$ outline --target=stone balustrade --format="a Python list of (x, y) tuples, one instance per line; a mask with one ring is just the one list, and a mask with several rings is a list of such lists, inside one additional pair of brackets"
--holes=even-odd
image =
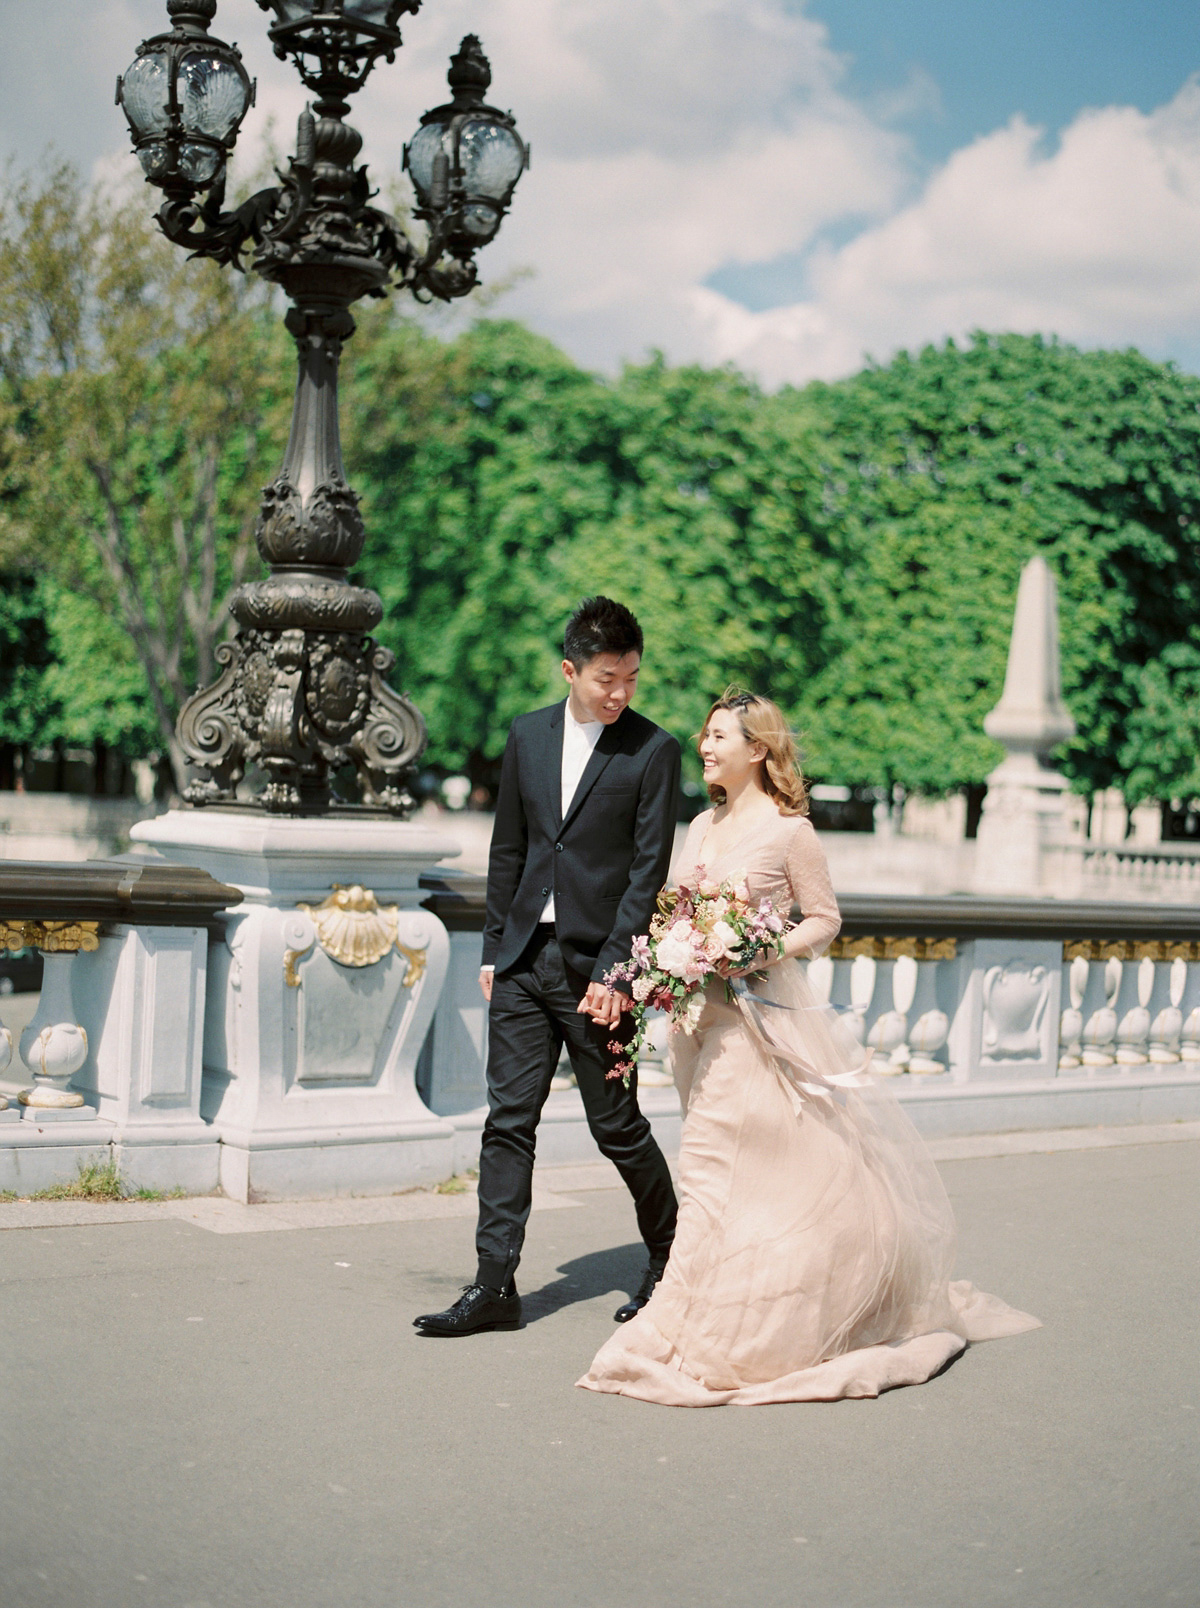
[(1084, 844), (1072, 847), (1063, 857), (1075, 862), (1074, 873), (1066, 872), (1073, 890), (1088, 898), (1122, 900), (1133, 898), (1174, 903), (1200, 904), (1200, 846), (1185, 844), (1138, 845), (1133, 843), (1115, 844)]
[[(217, 1142), (200, 1112), (208, 947), (217, 912), (241, 900), (240, 892), (194, 868), (119, 861), (58, 864), (0, 861), (0, 948), (37, 948), (44, 956), (43, 987), (35, 1016), (20, 1037), (19, 1054), (29, 1079), (15, 1101), (0, 1095), (0, 1188), (27, 1191), (69, 1178), (79, 1161), (114, 1156), (130, 1181), (156, 1187), (208, 1190), (217, 1183)], [(0, 1074), (10, 1084), (21, 1079), (11, 1032), (0, 1023)]]
[[(71, 1177), (80, 1160), (114, 1158), (128, 1183), (199, 1192), (221, 1187), (243, 1199), (391, 1192), (474, 1164), (485, 1099), (486, 1008), (478, 987), (485, 879), (429, 866), (438, 846), (393, 823), (372, 825), (323, 824), (321, 843), (282, 841), (317, 831), (310, 823), (274, 823), (265, 849), (254, 835), (268, 829), (238, 819), (206, 826), (220, 842), (208, 867), (156, 859), (57, 865), (0, 863), (0, 944), (41, 949), (46, 974), (37, 1013), (18, 1043), (0, 1022), (0, 1079), (20, 1097), (0, 1100), (0, 1189), (32, 1190)], [(1200, 912), (1184, 905), (845, 895), (842, 931), (829, 953), (807, 964), (812, 989), (844, 1016), (924, 1132), (944, 1134), (1200, 1118)], [(574, 1161), (594, 1154), (576, 1089), (552, 1092), (538, 1139), (543, 1161)], [(668, 1150), (679, 1141), (679, 1105), (662, 1069), (664, 1034), (657, 1033), (643, 1067), (641, 1104)], [(190, 816), (155, 828), (159, 836), (199, 830)]]
[[(862, 1042), (874, 1049), (873, 1071), (891, 1079), (918, 1126), (933, 1134), (1200, 1117), (1200, 909), (1086, 901), (849, 895), (842, 899), (843, 929), (828, 954), (807, 964), (816, 995), (839, 1011)], [(485, 883), (482, 877), (438, 871), (423, 878), (428, 903), (453, 929), (453, 953), (447, 985), (419, 1071), (419, 1086), (430, 1108), (461, 1120), (484, 1099), (483, 1059), (486, 1013), (477, 985)], [(660, 1097), (655, 1089), (643, 1099), (653, 1107)]]

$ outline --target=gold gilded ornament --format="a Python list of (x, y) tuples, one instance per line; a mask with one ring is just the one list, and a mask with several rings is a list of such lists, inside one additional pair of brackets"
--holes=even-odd
[(25, 947), (33, 947), (48, 953), (94, 952), (99, 946), (99, 921), (72, 921), (68, 920), (26, 921), (3, 920), (0, 924), (0, 950), (18, 950)]
[(312, 919), (321, 948), (340, 965), (361, 967), (377, 963), (392, 949), (397, 937), (397, 906), (380, 907), (373, 892), (357, 884), (348, 886), (335, 884), (331, 893), (319, 906), (297, 905)]
[[(316, 941), (324, 952), (338, 964), (357, 968), (376, 964), (395, 948), (408, 962), (402, 986), (413, 987), (425, 973), (426, 955), (424, 947), (414, 948), (401, 942), (398, 935), (398, 906), (380, 906), (373, 891), (358, 884), (344, 885), (335, 884), (331, 893), (320, 905), (298, 904), (297, 908), (310, 918), (316, 933)], [(285, 981), (289, 987), (300, 987), (298, 961), (311, 949), (311, 944), (303, 948), (286, 950), (284, 963)]]
[(41, 950), (51, 953), (72, 953), (81, 951), (90, 952), (99, 948), (98, 921), (46, 921), (26, 923), (27, 943)]
[(424, 974), (426, 967), (426, 954), (424, 949), (415, 949), (402, 944), (397, 937), (395, 944), (397, 951), (404, 955), (408, 961), (408, 965), (403, 981), (403, 986), (412, 987)]
[(285, 951), (284, 960), (284, 975), (286, 986), (293, 988), (300, 988), (301, 980), (297, 967), (297, 962), (310, 952), (314, 944), (315, 940), (302, 948), (290, 948)]
[(840, 937), (834, 940), (828, 952), (831, 959), (853, 959), (864, 956), (878, 960), (892, 960), (905, 957), (921, 960), (954, 959), (957, 954), (957, 938), (907, 937), (890, 935), (881, 937), (874, 936)]

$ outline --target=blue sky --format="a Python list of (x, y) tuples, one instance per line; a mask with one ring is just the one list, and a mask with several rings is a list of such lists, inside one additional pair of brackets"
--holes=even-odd
[[(1200, 87), (1200, 8), (1177, 1), (1041, 0), (594, 0), (424, 0), (395, 67), (378, 69), (352, 112), (377, 177), (397, 173), (401, 147), (425, 107), (442, 99), (446, 59), (465, 31), (480, 32), (494, 62), (494, 98), (515, 110), (536, 154), (499, 239), (482, 262), (486, 277), (533, 269), (500, 306), (556, 339), (586, 364), (609, 369), (656, 346), (676, 360), (735, 361), (771, 384), (850, 372), (870, 356), (983, 327), (1038, 330), (1086, 345), (1130, 345), (1200, 367)], [(52, 142), (85, 169), (110, 180), (130, 170), (112, 86), (140, 38), (163, 27), (162, 0), (0, 0), (0, 151), (28, 165)], [(241, 138), (241, 154), (254, 162), (269, 118), (284, 141), (304, 100), (292, 70), (272, 57), (255, 0), (221, 0), (214, 31), (239, 41), (261, 93)]]
[(1130, 104), (1147, 113), (1172, 98), (1188, 74), (1200, 68), (1200, 7), (1175, 0), (943, 0), (842, 0), (808, 7), (828, 25), (834, 47), (854, 58), (849, 83), (862, 96), (886, 96), (899, 90), (914, 72), (926, 74), (938, 90), (940, 109), (912, 119), (921, 152), (928, 160), (944, 160), (954, 149), (1006, 123), (1016, 111), (1052, 130), (1065, 126), (1083, 107)]

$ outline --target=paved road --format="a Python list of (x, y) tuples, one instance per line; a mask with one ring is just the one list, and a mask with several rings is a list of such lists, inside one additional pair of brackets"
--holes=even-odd
[(1200, 1401), (1196, 1341), (1200, 1143), (1183, 1143), (943, 1163), (961, 1225), (960, 1272), (1044, 1318), (1043, 1331), (971, 1350), (935, 1382), (869, 1402), (703, 1411), (671, 1410), (572, 1390), (641, 1267), (628, 1200), (613, 1189), (574, 1194), (578, 1205), (535, 1213), (524, 1275), (529, 1321), (523, 1331), (449, 1343), (418, 1339), (409, 1317), (451, 1298), (470, 1263), (470, 1216), (257, 1233), (215, 1232), (172, 1218), (0, 1234), (0, 1344), (5, 1362), (0, 1409), (0, 1603), (5, 1608), (706, 1608), (1195, 1608), (1200, 1602)]

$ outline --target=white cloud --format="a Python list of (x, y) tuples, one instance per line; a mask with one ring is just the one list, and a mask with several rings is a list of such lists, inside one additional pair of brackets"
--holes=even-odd
[[(484, 10), (476, 0), (444, 0), (404, 22), (405, 45), (395, 68), (379, 67), (350, 115), (364, 133), (375, 179), (394, 168), (422, 110), (444, 99), (447, 59), (464, 32), (479, 31), (493, 64), (493, 100), (514, 110), (535, 158), (498, 240), (480, 259), (486, 279), (531, 266), (536, 275), (502, 304), (564, 344), (585, 363), (609, 366), (659, 345), (677, 359), (710, 356), (709, 330), (692, 305), (693, 290), (723, 264), (756, 262), (801, 249), (822, 230), (848, 214), (881, 218), (894, 208), (907, 182), (907, 148), (903, 139), (852, 102), (839, 88), (842, 69), (822, 26), (778, 0), (495, 0)], [(245, 131), (251, 141), (272, 114), (289, 131), (303, 101), (292, 73), (260, 47), (253, 52), (260, 102)], [(259, 14), (252, 0), (222, 0), (221, 27), (248, 46)]]
[[(863, 359), (979, 327), (1046, 331), (1086, 344), (1137, 343), (1158, 352), (1200, 349), (1200, 88), (1189, 83), (1172, 103), (1149, 115), (1120, 107), (1080, 114), (1051, 151), (1021, 119), (957, 152), (918, 189), (912, 148), (893, 121), (937, 94), (918, 74), (890, 103), (854, 101), (824, 28), (791, 0), (432, 0), (402, 23), (406, 42), (394, 66), (380, 64), (351, 110), (377, 185), (398, 174), (401, 150), (425, 109), (444, 100), (447, 58), (465, 32), (479, 32), (494, 65), (494, 101), (514, 109), (535, 156), (499, 238), (480, 258), (485, 280), (528, 266), (536, 272), (501, 304), (590, 364), (611, 368), (658, 345), (674, 360), (736, 361), (771, 383), (851, 373)], [(40, 148), (51, 131), (68, 151), (102, 164), (123, 142), (109, 87), (141, 37), (164, 26), (162, 0), (42, 0), (6, 20), (10, 86), (0, 108), (0, 139)], [(239, 41), (260, 93), (241, 140), (244, 162), (252, 166), (269, 118), (286, 146), (305, 95), (291, 66), (273, 58), (256, 0), (221, 0), (215, 32)], [(805, 258), (803, 300), (756, 313), (705, 286), (718, 270)], [(58, 30), (64, 43), (53, 73), (45, 67), (44, 38)]]
[(1040, 150), (1040, 133), (1020, 120), (956, 153), (913, 202), (842, 247), (813, 256), (810, 298), (757, 315), (701, 287), (691, 293), (692, 314), (704, 325), (711, 358), (738, 361), (773, 381), (845, 374), (857, 367), (866, 351), (882, 359), (899, 347), (966, 333), (975, 327), (1052, 333), (1085, 345), (1142, 344), (1154, 350), (1183, 345), (1200, 334), (1200, 87), (1189, 81), (1170, 104), (1146, 116), (1129, 107), (1085, 112), (1065, 131), (1052, 154)]

